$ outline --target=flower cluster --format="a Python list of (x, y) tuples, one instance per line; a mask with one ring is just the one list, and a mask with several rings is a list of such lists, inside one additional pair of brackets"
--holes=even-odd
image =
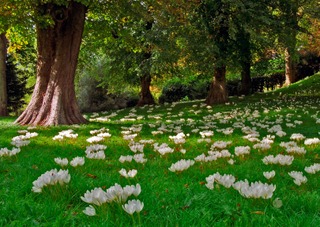
[(305, 139), (305, 136), (300, 133), (293, 133), (290, 137), (291, 140), (301, 141)]
[(275, 171), (274, 170), (267, 172), (263, 172), (264, 177), (268, 179), (270, 179), (274, 177), (275, 175)]
[(104, 151), (107, 147), (107, 146), (99, 144), (94, 144), (96, 145), (91, 145), (86, 147), (86, 152), (85, 150), (86, 156), (87, 158), (92, 159), (105, 159), (105, 155)]
[(304, 143), (305, 145), (309, 146), (313, 145), (320, 144), (320, 139), (318, 138), (309, 138), (305, 140)]
[(315, 163), (312, 165), (307, 167), (306, 166), (304, 170), (308, 173), (310, 174), (314, 174), (320, 171), (320, 163)]
[(85, 202), (91, 204), (96, 204), (94, 205), (100, 206), (105, 203), (109, 203), (113, 202), (120, 203), (125, 203), (129, 196), (134, 195), (136, 198), (141, 192), (141, 188), (140, 184), (136, 184), (136, 186), (132, 185), (127, 185), (124, 187), (116, 183), (114, 186), (112, 186), (105, 191), (101, 188), (95, 188), (91, 191), (87, 190), (86, 193), (80, 198)]
[(66, 158), (62, 158), (58, 157), (54, 159), (55, 162), (62, 167), (69, 165), (68, 164), (68, 159)]
[(17, 136), (12, 138), (11, 143), (14, 146), (19, 147), (17, 148), (28, 145), (30, 142), (30, 140), (28, 139), (38, 136), (38, 133), (34, 132), (31, 133), (27, 131), (24, 131), (22, 132), (26, 134), (24, 135)]
[(3, 156), (12, 156), (17, 154), (21, 151), (20, 148), (12, 148), (12, 150), (10, 150), (7, 148), (1, 148), (0, 151), (0, 157)]
[(135, 169), (130, 170), (128, 171), (123, 168), (119, 171), (119, 172), (121, 176), (125, 177), (126, 178), (131, 178), (135, 177), (138, 171)]
[(129, 200), (127, 204), (122, 205), (123, 208), (127, 213), (131, 215), (136, 212), (137, 213), (141, 212), (142, 208), (143, 210), (144, 204), (144, 203), (139, 200)]
[(187, 160), (183, 159), (177, 162), (172, 164), (168, 169), (172, 172), (179, 172), (183, 171), (187, 169), (191, 166), (194, 165), (195, 161), (191, 160)]
[(214, 174), (207, 177), (206, 176), (206, 180), (207, 182), (206, 187), (212, 190), (213, 188), (214, 190), (214, 182), (218, 182), (217, 183), (222, 185), (227, 188), (230, 188), (236, 180), (234, 176), (229, 174), (220, 175), (220, 173), (218, 172)]
[(72, 138), (74, 139), (78, 137), (78, 134), (74, 133), (75, 132), (71, 129), (67, 130), (65, 130), (58, 133), (59, 134), (55, 136), (54, 135), (53, 140), (57, 140), (60, 141), (64, 139), (65, 138)]
[(169, 136), (169, 139), (173, 140), (175, 144), (184, 144), (186, 141), (186, 135), (182, 132), (179, 133), (175, 136)]
[(211, 145), (211, 146), (210, 150), (219, 149), (223, 149), (228, 148), (226, 147), (232, 143), (231, 141), (217, 141), (215, 142)]
[(142, 164), (147, 162), (147, 159), (144, 158), (144, 154), (142, 153), (138, 153), (140, 154), (136, 154), (133, 156), (129, 155), (125, 156), (121, 155), (119, 159), (119, 160), (121, 163), (128, 162), (132, 162), (130, 161), (134, 160), (138, 163), (142, 163)]
[(296, 142), (292, 141), (288, 142), (282, 142), (281, 141), (280, 146), (285, 148), (287, 153), (293, 153), (298, 154), (302, 155), (300, 154), (305, 154), (306, 152), (305, 148), (303, 147), (299, 147)]
[(235, 147), (235, 155), (238, 156), (242, 156), (246, 154), (250, 154), (250, 152), (251, 148), (248, 146), (237, 146), (239, 147)]
[(294, 183), (299, 186), (303, 183), (306, 183), (307, 181), (307, 179), (304, 175), (303, 177), (303, 173), (299, 171), (292, 171), (288, 173), (293, 179), (294, 177)]
[(170, 148), (168, 144), (164, 143), (163, 143), (159, 146), (158, 142), (157, 144), (156, 142), (154, 145), (154, 150), (158, 152), (162, 155), (164, 155), (168, 153), (173, 153), (174, 151), (174, 149)]
[(49, 171), (48, 171), (43, 174), (36, 180), (33, 183), (32, 191), (36, 193), (40, 193), (42, 192), (42, 188), (49, 185), (54, 185), (59, 183), (61, 185), (65, 184), (70, 182), (71, 177), (67, 170), (61, 170), (57, 171), (57, 169), (53, 169)]
[(257, 182), (253, 182), (249, 184), (250, 183), (246, 180), (244, 181), (239, 181), (233, 184), (233, 188), (237, 190), (241, 195), (247, 198), (257, 198), (270, 199), (273, 195), (274, 190), (275, 192), (276, 186), (272, 184), (270, 185), (265, 183)]
[(131, 151), (135, 153), (138, 152), (143, 152), (144, 146), (144, 144), (142, 143), (130, 142), (129, 147)]
[(269, 164), (274, 164), (287, 165), (291, 165), (294, 158), (293, 156), (287, 155), (286, 155), (279, 154), (275, 156), (273, 155), (265, 156), (262, 160), (264, 164), (268, 165)]

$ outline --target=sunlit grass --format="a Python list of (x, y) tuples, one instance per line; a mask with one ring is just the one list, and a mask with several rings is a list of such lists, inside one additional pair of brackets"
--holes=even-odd
[[(301, 133), (307, 138), (319, 138), (320, 126), (320, 79), (317, 75), (286, 88), (280, 89), (273, 93), (260, 94), (244, 98), (232, 97), (228, 105), (220, 105), (209, 108), (199, 101), (121, 110), (113, 112), (99, 113), (88, 116), (95, 120), (99, 116), (108, 116), (115, 113), (106, 123), (92, 122), (88, 125), (52, 127), (37, 127), (28, 131), (38, 133), (38, 137), (30, 138), (30, 144), (21, 148), (21, 152), (11, 157), (0, 156), (0, 226), (130, 226), (134, 225), (151, 226), (155, 224), (162, 226), (320, 226), (320, 205), (319, 172), (312, 174), (305, 172), (304, 168), (320, 161), (320, 144), (307, 146), (301, 141), (297, 144), (307, 150), (306, 154), (290, 154), (295, 158), (291, 165), (266, 165), (261, 161), (266, 155), (288, 154), (280, 145), (283, 141), (288, 142), (292, 133)], [(88, 191), (100, 186), (104, 191), (117, 183), (121, 186), (141, 184), (142, 192), (137, 198), (145, 204), (140, 214), (140, 220), (135, 212), (131, 218), (117, 203), (107, 203), (100, 206), (94, 205), (97, 215), (92, 217), (85, 215), (82, 211), (89, 205), (80, 199)], [(224, 174), (232, 174), (238, 181), (247, 179), (250, 183), (257, 181), (277, 185), (271, 199), (262, 199), (246, 198), (233, 188), (228, 188), (216, 183), (214, 189), (210, 190), (205, 186), (207, 177), (217, 172)], [(57, 157), (66, 158), (70, 161), (76, 156), (85, 157), (85, 148), (91, 144), (86, 141), (91, 136), (90, 131), (106, 127), (112, 136), (99, 143), (107, 146), (104, 160), (85, 159), (85, 165), (76, 167), (69, 166), (61, 168), (53, 159)], [(200, 154), (208, 155), (211, 145), (217, 141), (232, 141), (226, 148), (232, 156), (228, 158), (219, 158), (215, 161), (205, 162), (198, 162), (181, 172), (172, 172), (167, 168), (181, 159), (193, 160)], [(152, 144), (145, 144), (143, 153), (148, 162), (142, 164), (135, 161), (121, 163), (119, 159), (121, 155), (134, 155), (123, 136), (123, 131), (131, 131), (133, 126), (142, 127), (142, 131), (132, 132), (137, 134), (133, 141), (153, 140)], [(31, 191), (34, 182), (40, 175), (54, 168), (58, 169), (68, 169), (71, 179), (68, 184), (43, 187), (42, 193), (35, 193)], [(11, 139), (19, 135), (18, 131), (27, 128), (14, 125), (14, 118), (5, 118), (0, 120), (0, 148), (12, 148)], [(246, 126), (257, 131), (261, 140), (268, 135), (276, 136), (270, 149), (264, 151), (252, 148), (255, 143), (243, 138), (245, 134), (243, 130)], [(287, 173), (291, 171), (301, 171), (309, 180), (298, 187)], [(58, 133), (71, 128), (78, 136), (74, 139), (67, 138), (61, 141), (52, 140)], [(175, 152), (162, 155), (154, 150), (154, 143), (166, 143)], [(179, 131), (186, 135), (186, 142), (180, 145), (174, 143), (168, 136), (176, 136)], [(250, 154), (236, 156), (234, 152), (236, 146), (251, 146)], [(122, 177), (118, 172), (123, 168), (127, 170), (136, 169), (139, 173), (133, 178)], [(210, 138), (211, 142), (200, 142), (200, 131), (211, 130), (215, 133)], [(281, 137), (270, 131), (271, 126), (280, 125), (286, 134)], [(275, 177), (268, 180), (263, 175), (263, 171), (276, 171)], [(220, 129), (233, 128), (232, 134), (226, 136)], [(283, 203), (279, 208), (273, 203), (278, 199)], [(163, 134), (152, 135), (153, 131), (162, 131)], [(231, 158), (234, 162), (233, 166), (228, 162)], [(186, 150), (185, 154), (180, 152), (182, 148)], [(235, 127), (241, 123), (242, 127)]]

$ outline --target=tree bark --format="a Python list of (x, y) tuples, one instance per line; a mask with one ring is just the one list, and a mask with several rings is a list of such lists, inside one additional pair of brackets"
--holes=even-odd
[(221, 67), (216, 67), (214, 71), (214, 76), (208, 95), (205, 101), (207, 105), (219, 104), (224, 103), (228, 101), (228, 98), (226, 86), (226, 66), (219, 66)]
[(151, 105), (155, 104), (155, 102), (150, 90), (151, 80), (150, 70), (149, 61), (152, 55), (150, 50), (149, 52), (144, 53), (144, 71), (145, 71), (143, 76), (140, 79), (141, 89), (140, 94), (140, 98), (137, 104), (137, 106)]
[(296, 82), (297, 75), (296, 77), (297, 55), (296, 47), (297, 41), (297, 29), (299, 28), (298, 21), (298, 5), (296, 4), (291, 4), (288, 6), (283, 6), (286, 8), (284, 9), (286, 20), (286, 27), (284, 28), (285, 34), (285, 59), (285, 81), (284, 86), (287, 86), (295, 82)]
[(156, 104), (153, 97), (150, 91), (151, 77), (150, 75), (146, 75), (142, 77), (141, 78), (141, 87), (140, 98), (137, 105), (139, 106), (150, 105)]
[(296, 63), (293, 58), (293, 51), (295, 51), (291, 48), (286, 48), (285, 51), (285, 81), (284, 86), (287, 86), (295, 82), (296, 82)]
[(8, 115), (7, 102), (7, 90), (6, 71), (6, 67), (7, 47), (7, 40), (4, 32), (3, 34), (0, 34), (0, 116), (6, 116)]
[(54, 26), (44, 28), (37, 24), (37, 44), (38, 48), (37, 71), (37, 78), (36, 83), (31, 100), (26, 109), (15, 122), (22, 125), (42, 125), (46, 126), (53, 125), (65, 125), (86, 123), (85, 119), (80, 112), (76, 99), (74, 83), (75, 73), (85, 20), (86, 6), (76, 2), (71, 1), (67, 7), (50, 4), (41, 5), (38, 9), (42, 12), (49, 12), (55, 22)]

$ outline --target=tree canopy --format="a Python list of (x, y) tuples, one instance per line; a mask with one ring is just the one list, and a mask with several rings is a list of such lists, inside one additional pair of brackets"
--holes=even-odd
[[(226, 0), (190, 0), (134, 1), (92, 0), (31, 0), (21, 1), (3, 0), (0, 4), (0, 34), (6, 34), (9, 41), (9, 51), (19, 50), (20, 46), (32, 43), (36, 38), (37, 58), (37, 79), (31, 100), (25, 111), (17, 120), (18, 124), (48, 125), (85, 123), (77, 105), (74, 86), (76, 68), (81, 69), (89, 68), (99, 60), (101, 64), (100, 73), (93, 75), (103, 86), (121, 89), (121, 84), (140, 84), (140, 105), (155, 103), (150, 91), (152, 79), (167, 78), (171, 75), (181, 73), (186, 69), (196, 75), (206, 75), (212, 78), (212, 83), (206, 100), (207, 104), (224, 103), (228, 98), (226, 87), (226, 75), (228, 71), (236, 69), (241, 71), (241, 92), (249, 95), (251, 87), (251, 66), (267, 49), (282, 49), (286, 54), (286, 66), (289, 83), (295, 80), (288, 76), (295, 74), (296, 54), (299, 48), (318, 36), (316, 11), (319, 7), (319, 1), (291, 0), (254, 1)], [(298, 41), (300, 37), (304, 37), (305, 42)], [(5, 61), (3, 56), (0, 61)], [(35, 29), (37, 34), (32, 33)]]

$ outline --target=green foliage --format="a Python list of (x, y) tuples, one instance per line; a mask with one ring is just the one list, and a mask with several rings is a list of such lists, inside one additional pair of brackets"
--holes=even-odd
[(260, 76), (265, 76), (270, 75), (275, 73), (284, 72), (284, 64), (285, 66), (284, 58), (280, 56), (276, 56), (276, 57), (269, 59), (263, 59), (258, 62), (257, 62), (252, 66), (252, 70), (251, 73), (253, 77)]
[(9, 56), (7, 61), (6, 70), (7, 87), (8, 101), (8, 109), (9, 113), (17, 114), (23, 108), (26, 103), (25, 100), (25, 95), (30, 94), (31, 90), (27, 88), (27, 80), (28, 76), (27, 75), (22, 73), (14, 63), (12, 56)]
[(203, 99), (207, 96), (209, 89), (210, 83), (210, 79), (208, 79), (202, 76), (194, 76), (188, 77), (184, 76), (184, 78), (173, 78), (167, 81), (162, 90), (161, 94), (159, 98), (159, 103), (163, 103), (168, 102), (170, 103), (179, 101), (184, 100), (190, 100)]

